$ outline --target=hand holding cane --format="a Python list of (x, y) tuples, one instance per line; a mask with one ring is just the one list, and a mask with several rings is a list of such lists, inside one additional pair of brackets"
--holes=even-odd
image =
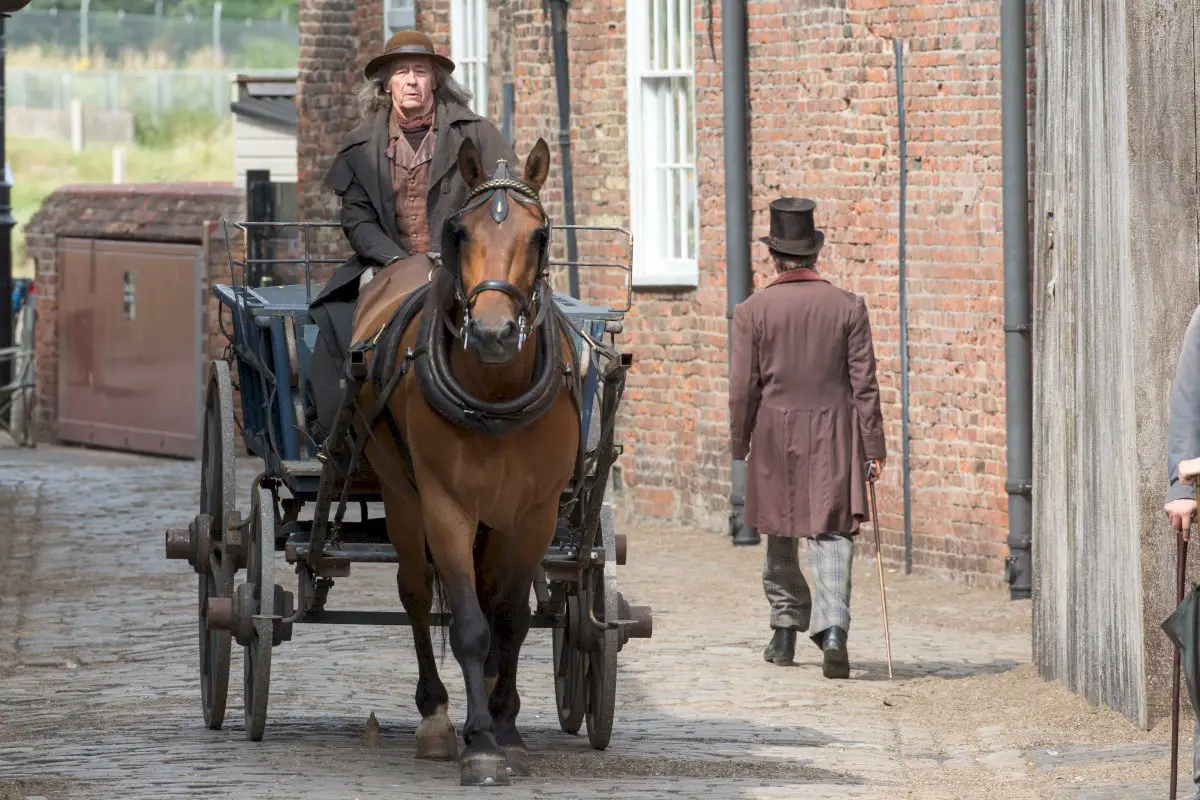
[(871, 520), (874, 533), (877, 570), (879, 578), (884, 624), (885, 648), (888, 667), (889, 680), (893, 678), (892, 659), (890, 641), (890, 630), (883, 571), (879, 525), (875, 488), (875, 483), (878, 477), (876, 461), (867, 461), (867, 474), (869, 491)]
[[(1170, 796), (1171, 800), (1175, 800), (1177, 795), (1180, 712), (1181, 654), (1179, 648), (1175, 646), (1173, 656), (1172, 713), (1171, 719), (1172, 729)], [(1188, 542), (1187, 530), (1177, 533), (1176, 606), (1183, 602)]]
[[(1173, 655), (1173, 670), (1171, 726), (1172, 733), (1171, 756), (1170, 799), (1175, 800), (1177, 795), (1181, 678), (1181, 650), (1176, 646)], [(1187, 550), (1192, 520), (1188, 515), (1182, 515), (1175, 523), (1177, 528), (1176, 593), (1176, 606), (1182, 603), (1185, 591)], [(1200, 458), (1181, 461), (1178, 467), (1178, 476), (1181, 483), (1195, 485), (1200, 474)], [(1196, 499), (1200, 502), (1200, 491)]]

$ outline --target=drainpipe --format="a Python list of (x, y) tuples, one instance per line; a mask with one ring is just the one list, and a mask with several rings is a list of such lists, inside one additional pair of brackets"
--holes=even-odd
[(906, 199), (907, 187), (906, 124), (903, 85), (903, 42), (898, 38), (893, 40), (896, 64), (899, 159), (900, 163), (899, 182), (900, 186), (899, 205), (898, 265), (901, 371), (901, 404), (902, 486), (904, 548), (904, 564), (905, 574), (912, 574), (911, 471), (909, 423), (909, 350), (908, 345), (906, 251)]
[(1009, 532), (1007, 542), (1010, 552), (1005, 565), (1005, 579), (1010, 585), (1010, 598), (1014, 600), (1031, 598), (1032, 460), (1032, 388), (1030, 282), (1028, 224), (1027, 101), (1026, 62), (1026, 0), (1001, 0), (1002, 151), (1003, 167), (1004, 329), (1005, 333), (1007, 472), (1006, 490), (1008, 494)]
[[(727, 317), (729, 330), (732, 337), (732, 320), (736, 305), (749, 297), (752, 291), (752, 276), (750, 264), (748, 179), (747, 174), (747, 23), (745, 2), (722, 2), (722, 27), (723, 107), (727, 281)], [(750, 546), (759, 544), (760, 536), (754, 528), (745, 525), (743, 521), (746, 463), (735, 459), (732, 463), (732, 479), (730, 531), (735, 546)]]
[[(549, 0), (550, 4), (558, 110), (559, 114), (559, 139), (562, 152), (562, 171), (565, 225), (570, 226), (575, 224), (573, 196), (573, 181), (570, 150), (570, 92), (566, 24), (567, 0)], [(574, 229), (566, 230), (569, 294), (575, 298), (579, 298), (576, 239)]]

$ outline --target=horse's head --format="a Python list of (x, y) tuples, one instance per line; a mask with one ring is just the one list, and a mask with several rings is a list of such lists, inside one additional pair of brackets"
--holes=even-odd
[(448, 219), (443, 232), (442, 259), (455, 281), (456, 298), (461, 308), (464, 345), (473, 346), (481, 362), (494, 365), (509, 363), (521, 350), (539, 314), (550, 300), (547, 272), (550, 223), (537, 196), (549, 170), (549, 147), (539, 138), (526, 160), (522, 179), (509, 176), (507, 165), (502, 160), (490, 178), (486, 174), (479, 150), (469, 138), (459, 147), (458, 166), (469, 190), (463, 209)]

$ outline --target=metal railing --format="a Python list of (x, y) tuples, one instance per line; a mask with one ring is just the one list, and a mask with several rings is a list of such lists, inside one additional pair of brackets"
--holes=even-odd
[(7, 385), (0, 387), (0, 431), (7, 432), (20, 447), (32, 447), (36, 445), (36, 428), (34, 414), (36, 404), (35, 383), (34, 333), (36, 312), (33, 293), (25, 295), (15, 319), (16, 344), (12, 347), (0, 349), (0, 363), (12, 365), (8, 371), (11, 376)]
[(8, 67), (7, 72), (7, 108), (69, 110), (73, 99), (79, 99), (86, 110), (147, 112), (156, 116), (181, 108), (210, 110), (218, 117), (229, 116), (236, 89), (232, 83), (236, 74), (260, 76), (291, 75), (295, 71), (283, 70), (102, 70), (75, 72), (42, 68)]
[(12, 18), (5, 27), (9, 50), (36, 48), (86, 59), (101, 57), (118, 61), (130, 52), (154, 54), (180, 64), (196, 52), (209, 50), (232, 63), (247, 67), (259, 66), (264, 58), (281, 60), (280, 66), (292, 65), (291, 52), (298, 54), (299, 33), (296, 21), (286, 18), (264, 20), (223, 18), (220, 3), (214, 3), (212, 15), (172, 16), (138, 13), (83, 11), (88, 5), (84, 2), (80, 10), (26, 9)]
[[(230, 270), (235, 282), (240, 267), (242, 274), (242, 287), (248, 287), (250, 267), (261, 266), (303, 267), (307, 302), (312, 300), (312, 266), (342, 264), (346, 257), (327, 258), (313, 255), (312, 231), (323, 229), (341, 229), (341, 224), (332, 222), (256, 222), (240, 221), (231, 224), (242, 233), (241, 258), (234, 257), (230, 241), (228, 223), (223, 222), (229, 254)], [(623, 307), (608, 307), (610, 312), (624, 314), (632, 309), (632, 282), (633, 236), (627, 229), (611, 226), (567, 225), (551, 225), (551, 233), (568, 230), (613, 233), (626, 237), (622, 258), (613, 260), (568, 260), (550, 259), (549, 266), (571, 266), (596, 269), (618, 269), (624, 273), (623, 288), (625, 299)], [(289, 257), (253, 258), (250, 254), (252, 240), (264, 237), (271, 232), (285, 233), (291, 240), (287, 249), (296, 254)]]

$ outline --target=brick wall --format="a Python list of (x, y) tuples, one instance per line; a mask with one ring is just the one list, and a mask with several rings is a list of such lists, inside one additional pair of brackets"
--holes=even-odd
[[(897, 285), (898, 140), (893, 36), (904, 40), (909, 182), (907, 216), (914, 562), (918, 567), (991, 583), (1000, 580), (1006, 525), (1002, 293), (999, 2), (827, 0), (788, 4), (748, 1), (750, 36), (750, 165), (755, 283), (761, 288), (772, 276), (768, 253), (756, 240), (768, 231), (767, 203), (781, 194), (800, 194), (817, 199), (817, 219), (828, 239), (819, 267), (838, 284), (865, 295), (872, 315), (891, 458), (879, 495), (887, 558), (901, 558), (900, 421)], [(621, 415), (621, 491), (613, 493), (627, 515), (725, 531), (727, 525), (729, 485), (720, 0), (694, 2), (697, 153), (701, 223), (700, 285), (695, 291), (638, 291), (621, 344), (636, 357)], [(596, 0), (569, 6), (572, 151), (577, 222), (629, 226), (624, 0)], [(540, 135), (552, 146), (553, 164), (543, 197), (550, 215), (561, 221), (560, 153), (549, 15), (543, 0), (492, 0), (490, 110), (499, 125), (503, 79), (516, 84), (514, 133), (521, 158)], [(301, 193), (315, 199), (320, 189), (304, 167), (306, 147), (312, 164), (331, 153), (332, 139), (306, 136), (306, 126), (320, 126), (344, 90), (330, 81), (352, 57), (310, 46), (302, 41), (301, 74), (312, 74), (301, 108)], [(449, 43), (447, 0), (419, 0), (418, 20), (442, 47)], [(324, 13), (330, 31), (353, 17), (331, 11), (349, 3), (302, 1), (301, 23)], [(584, 273), (584, 296), (602, 291), (612, 278)], [(591, 257), (596, 246), (581, 241), (580, 254)]]
[[(58, 324), (58, 279), (57, 238), (66, 237), (137, 240), (205, 245), (207, 229), (219, 226), (219, 220), (241, 218), (244, 205), (241, 190), (222, 184), (149, 184), (145, 185), (84, 185), (63, 187), (50, 195), (26, 226), (26, 248), (35, 265), (38, 318), (36, 337), (36, 379), (38, 386), (38, 411), (39, 435), (52, 440), (57, 416)], [(209, 306), (216, 305), (204, 287)], [(211, 319), (212, 307), (205, 316)]]

